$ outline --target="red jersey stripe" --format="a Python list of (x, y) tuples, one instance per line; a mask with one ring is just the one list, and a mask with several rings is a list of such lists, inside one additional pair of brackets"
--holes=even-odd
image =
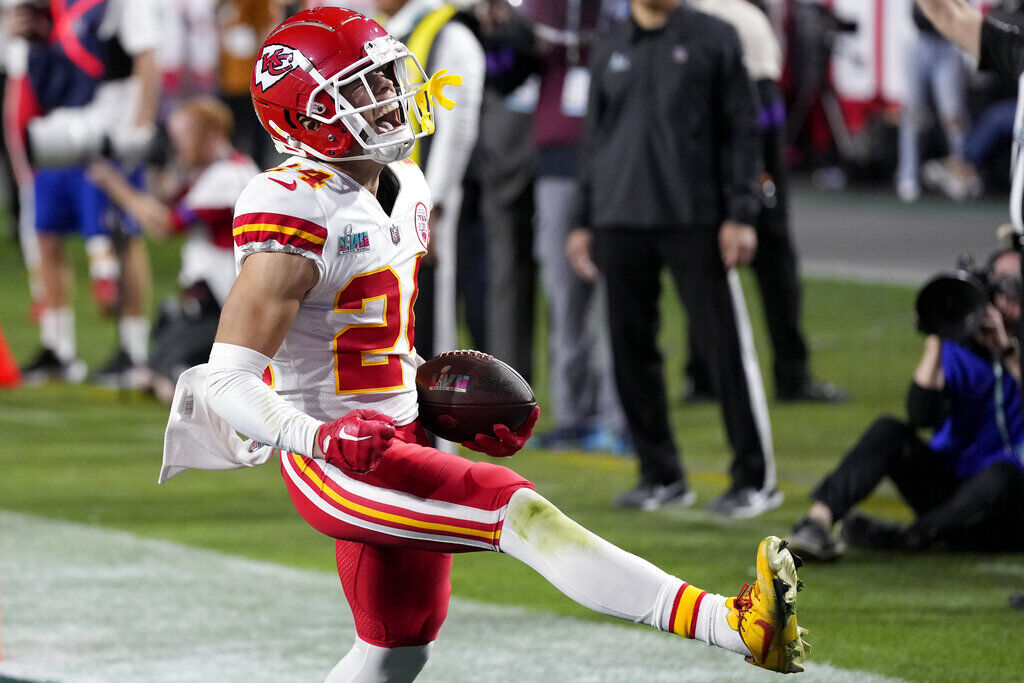
[(328, 234), (327, 229), (311, 221), (282, 214), (266, 212), (258, 212), (238, 215), (234, 218), (233, 227), (237, 233), (238, 228), (249, 225), (269, 224), (296, 229), (309, 234), (325, 242)]
[(315, 241), (307, 233), (291, 228), (271, 226), (263, 224), (249, 228), (234, 228), (234, 242), (238, 247), (248, 243), (256, 243), (270, 241), (275, 241), (283, 245), (287, 245), (322, 255), (323, 251), (324, 240)]

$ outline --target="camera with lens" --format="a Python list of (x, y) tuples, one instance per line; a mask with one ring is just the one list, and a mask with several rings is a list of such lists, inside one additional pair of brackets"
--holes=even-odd
[(925, 334), (934, 334), (942, 338), (957, 341), (965, 341), (979, 331), (986, 314), (986, 307), (999, 294), (1016, 301), (1020, 301), (1022, 288), (1020, 276), (1005, 276), (991, 277), (988, 270), (976, 268), (972, 255), (965, 254), (958, 257), (956, 269), (951, 272), (940, 273), (929, 280), (918, 293), (915, 305), (918, 329)]

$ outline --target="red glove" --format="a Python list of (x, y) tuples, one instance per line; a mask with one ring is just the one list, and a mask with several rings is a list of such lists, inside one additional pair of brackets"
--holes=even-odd
[(506, 425), (500, 424), (494, 425), (493, 430), (496, 437), (480, 433), (476, 435), (475, 440), (463, 442), (462, 446), (470, 450), (486, 454), (493, 457), (508, 457), (513, 455), (523, 447), (532, 434), (535, 425), (540, 415), (540, 407), (536, 405), (524, 423), (516, 432), (512, 432)]
[(372, 471), (383, 457), (395, 434), (394, 419), (387, 415), (364, 409), (357, 409), (334, 421), (321, 425), (317, 432), (317, 446), (322, 452), (327, 462), (347, 472), (364, 473)]

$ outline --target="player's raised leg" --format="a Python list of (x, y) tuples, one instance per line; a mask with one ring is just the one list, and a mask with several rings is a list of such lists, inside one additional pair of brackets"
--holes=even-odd
[(795, 608), (796, 594), (802, 587), (796, 572), (797, 560), (776, 536), (765, 537), (757, 551), (757, 575), (754, 584), (745, 585), (734, 598), (706, 592), (666, 573), (650, 563), (615, 546), (577, 524), (532, 489), (516, 490), (509, 501), (500, 539), (500, 550), (532, 567), (566, 595), (582, 605), (599, 612), (699, 640), (736, 652), (758, 666), (784, 673), (800, 672), (810, 646), (801, 638), (807, 632), (796, 624)]

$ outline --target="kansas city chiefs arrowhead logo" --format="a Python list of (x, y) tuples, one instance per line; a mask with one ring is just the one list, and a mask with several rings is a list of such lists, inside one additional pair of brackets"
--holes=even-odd
[(260, 57), (257, 61), (255, 67), (255, 82), (264, 92), (278, 82), (288, 73), (298, 66), (298, 51), (291, 47), (279, 44), (273, 44), (264, 47)]

